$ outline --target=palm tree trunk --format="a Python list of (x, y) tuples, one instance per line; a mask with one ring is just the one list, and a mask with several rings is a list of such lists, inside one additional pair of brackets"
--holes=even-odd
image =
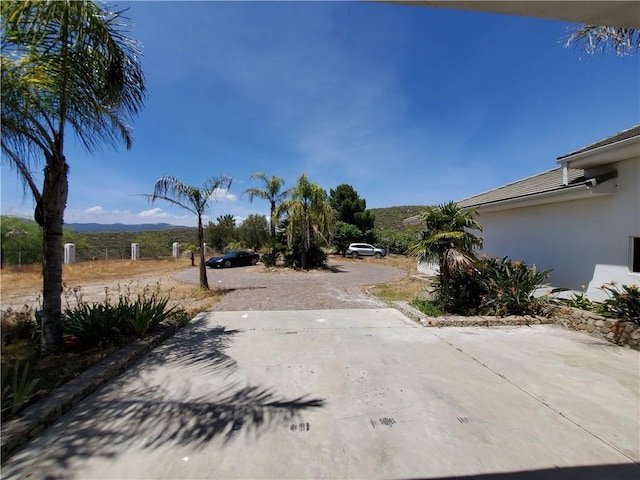
[(272, 241), (275, 242), (276, 234), (276, 225), (277, 221), (276, 214), (276, 210), (277, 208), (275, 202), (271, 201), (271, 209), (270, 214), (271, 212), (270, 227), (270, 233)]
[(63, 155), (59, 154), (55, 157), (47, 158), (47, 166), (45, 167), (42, 197), (36, 208), (35, 219), (43, 229), (43, 248), (44, 252), (43, 269), (43, 304), (41, 334), (41, 355), (50, 355), (59, 353), (63, 345), (63, 334), (61, 304), (62, 282), (63, 247), (63, 218), (68, 192), (68, 169)]
[(200, 281), (200, 285), (202, 289), (209, 290), (205, 261), (204, 242), (204, 233), (201, 215), (198, 215), (198, 237), (200, 249), (200, 263), (199, 267)]

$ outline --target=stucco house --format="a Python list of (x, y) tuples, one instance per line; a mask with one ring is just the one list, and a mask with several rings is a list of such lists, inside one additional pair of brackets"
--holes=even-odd
[(541, 269), (553, 269), (549, 281), (555, 287), (564, 287), (581, 292), (585, 285), (587, 295), (594, 300), (603, 300), (607, 295), (599, 288), (605, 283), (613, 281), (623, 284), (640, 284), (640, 124), (631, 128), (558, 158), (556, 168), (459, 201), (459, 206), (477, 209), (477, 220), (483, 225), (484, 253), (524, 261)]

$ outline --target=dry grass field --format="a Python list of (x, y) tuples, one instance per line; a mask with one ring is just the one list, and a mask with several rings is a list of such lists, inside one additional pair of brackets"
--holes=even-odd
[[(103, 300), (106, 294), (116, 295), (125, 289), (131, 293), (136, 294), (150, 288), (169, 295), (174, 303), (180, 303), (186, 311), (194, 314), (210, 308), (220, 300), (224, 293), (214, 288), (208, 292), (202, 291), (198, 286), (174, 280), (171, 276), (174, 272), (192, 268), (190, 260), (159, 259), (135, 261), (127, 260), (109, 260), (77, 263), (63, 266), (63, 282), (66, 294), (63, 294), (63, 302), (74, 302), (72, 293), (74, 289), (82, 294), (83, 299), (90, 302)], [(37, 307), (40, 301), (42, 285), (41, 268), (40, 264), (20, 267), (7, 267), (2, 270), (0, 276), (0, 296), (2, 311), (8, 308), (19, 309), (26, 305)]]
[[(189, 259), (132, 260), (104, 260), (89, 262), (84, 262), (63, 266), (63, 281), (66, 293), (63, 297), (63, 302), (73, 302), (72, 290), (77, 289), (86, 301), (100, 301), (105, 298), (105, 294), (116, 295), (124, 289), (134, 294), (149, 288), (168, 294), (174, 302), (182, 305), (189, 314), (211, 309), (222, 297), (225, 293), (213, 287), (211, 291), (205, 293), (196, 285), (186, 283), (172, 279), (173, 272), (199, 267), (192, 267)], [(6, 267), (0, 271), (0, 307), (3, 311), (8, 308), (19, 309), (26, 305), (39, 307), (42, 285), (40, 264), (20, 267)], [(369, 287), (366, 291), (388, 303), (395, 300), (410, 300), (430, 286), (428, 281), (417, 275), (414, 258), (400, 255), (390, 255), (381, 260), (370, 258), (354, 260), (340, 257), (341, 262), (359, 261), (374, 262), (407, 271), (407, 276), (401, 280)]]

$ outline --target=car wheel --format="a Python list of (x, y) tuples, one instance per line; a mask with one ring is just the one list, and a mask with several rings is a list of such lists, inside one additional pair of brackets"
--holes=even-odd
[(358, 258), (359, 256), (358, 252), (352, 252), (351, 255), (352, 258)]
[(223, 266), (226, 268), (230, 268), (231, 266), (231, 261), (227, 260), (225, 260)]
[(251, 265), (256, 265), (258, 263), (258, 259), (256, 258), (252, 258), (251, 261)]
[(376, 252), (375, 255), (375, 257), (379, 259), (380, 258), (382, 257), (382, 254), (378, 252)]

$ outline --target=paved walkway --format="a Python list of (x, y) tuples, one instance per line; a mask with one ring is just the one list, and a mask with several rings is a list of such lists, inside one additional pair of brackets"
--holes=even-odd
[(640, 479), (639, 401), (638, 352), (553, 326), (485, 328), (423, 328), (393, 309), (338, 309), (313, 311), (215, 312), (201, 315), (134, 366), (81, 403), (4, 464), (1, 478), (38, 480), (131, 479), (289, 479), (466, 478), (489, 480), (627, 480)]
[[(404, 271), (384, 265), (384, 258), (378, 261), (372, 260), (332, 259), (329, 264), (331, 270), (324, 270), (304, 272), (278, 269), (268, 273), (262, 265), (224, 269), (207, 269), (209, 285), (231, 290), (216, 307), (214, 311), (249, 311), (298, 310), (376, 308), (387, 306), (374, 297), (364, 293), (362, 287), (401, 279), (407, 275)], [(173, 275), (175, 279), (197, 284), (199, 280), (197, 268)]]

